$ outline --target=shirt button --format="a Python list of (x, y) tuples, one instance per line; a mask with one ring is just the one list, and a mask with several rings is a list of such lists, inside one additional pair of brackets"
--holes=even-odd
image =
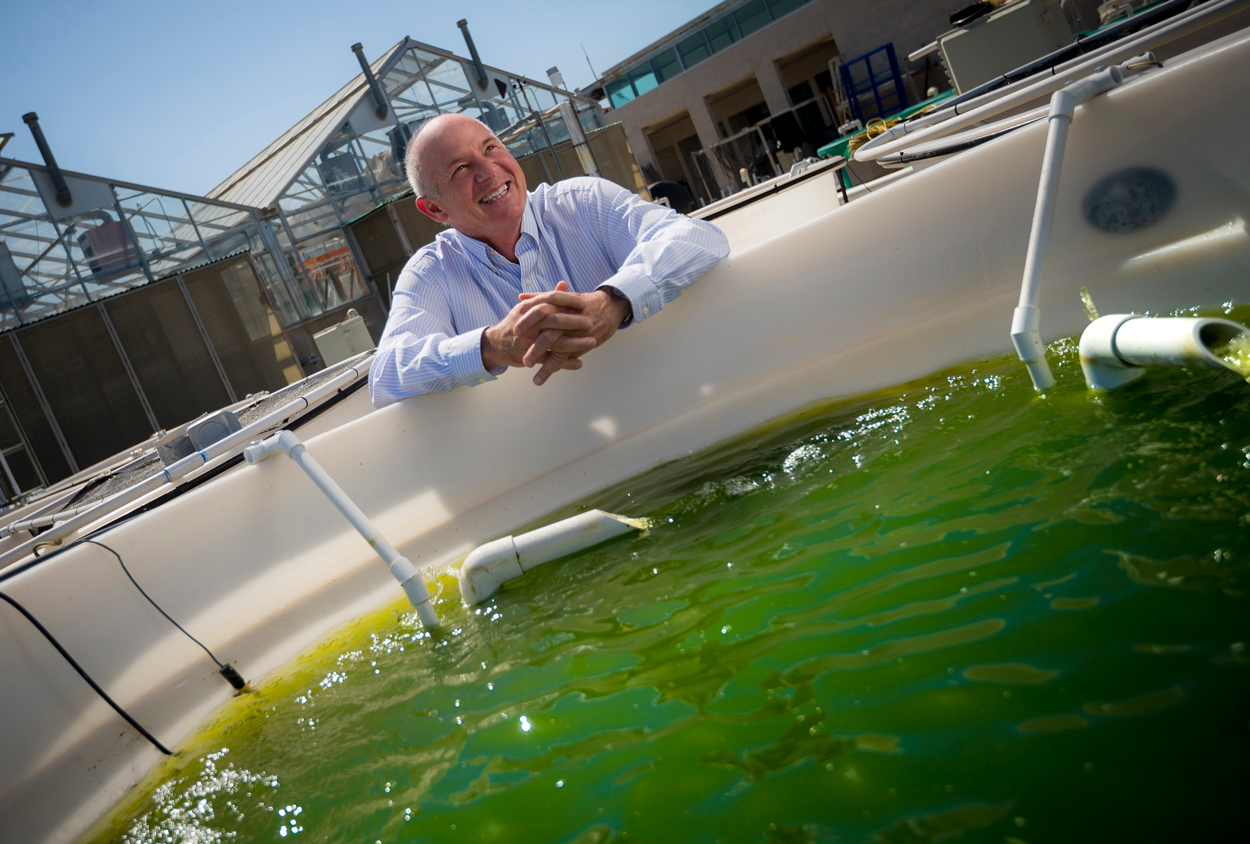
[(526, 287), (531, 287), (532, 285), (532, 281), (528, 279), (526, 279), (524, 283)]
[(649, 307), (645, 306), (642, 310), (644, 316), (649, 315)]
[(483, 378), (479, 378), (478, 381), (478, 383), (486, 383), (486, 380), (488, 379)]

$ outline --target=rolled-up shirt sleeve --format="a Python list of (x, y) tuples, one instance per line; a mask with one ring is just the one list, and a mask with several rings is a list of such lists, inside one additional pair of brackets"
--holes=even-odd
[(620, 269), (601, 285), (617, 290), (631, 302), (633, 323), (642, 321), (658, 312), (729, 253), (729, 244), (723, 233), (712, 224), (680, 214), (665, 206), (645, 201), (624, 188), (604, 180), (596, 180), (596, 188), (602, 192), (601, 201), (591, 204), (592, 224)]
[(382, 407), (408, 396), (424, 393), (449, 391), (459, 386), (469, 386), (493, 380), (504, 368), (491, 371), (484, 368), (481, 357), (481, 339), (484, 327), (456, 334), (449, 304), (440, 280), (441, 269), (434, 260), (419, 260), (406, 267), (393, 295), (390, 315), (369, 375), (370, 398), (375, 406)]

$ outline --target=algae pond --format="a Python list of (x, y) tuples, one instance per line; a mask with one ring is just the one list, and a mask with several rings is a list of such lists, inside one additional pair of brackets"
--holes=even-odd
[[(400, 603), (361, 618), (226, 707), (86, 839), (95, 842), (761, 842), (1037, 842), (1210, 840), (1244, 831), (1250, 748), (1250, 386), (1230, 372), (1159, 369), (1113, 395), (1086, 392), (1072, 340), (1050, 346), (1057, 386), (1039, 398), (1019, 361), (1005, 357), (968, 364), (904, 386), (807, 412), (705, 453), (661, 467), (582, 503), (652, 521), (649, 532), (537, 570), (505, 587), (486, 606), (463, 610), (452, 574), (438, 576), (446, 627), (430, 637)], [(1228, 309), (1229, 318), (1250, 323), (1250, 308)]]

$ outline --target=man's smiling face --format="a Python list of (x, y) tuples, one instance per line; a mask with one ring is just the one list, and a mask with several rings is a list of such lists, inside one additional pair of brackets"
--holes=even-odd
[(527, 195), (525, 178), (518, 163), (491, 131), (476, 121), (460, 115), (448, 115), (437, 119), (437, 124), (426, 128), (416, 139), (420, 146), (417, 153), (426, 181), (438, 195), (417, 197), (418, 208), (434, 220), (449, 225), (467, 236), (490, 244), (499, 251), (509, 256), (518, 238)]

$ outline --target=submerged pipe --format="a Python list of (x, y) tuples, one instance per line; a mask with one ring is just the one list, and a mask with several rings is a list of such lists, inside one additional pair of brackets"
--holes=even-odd
[(1152, 318), (1131, 314), (1118, 314), (1100, 317), (1087, 326), (1081, 337), (1079, 347), (1080, 362), (1089, 388), (1096, 391), (1110, 391), (1133, 381), (1145, 374), (1145, 367), (1164, 365), (1230, 370), (1245, 375), (1212, 351), (1240, 338), (1250, 342), (1250, 329), (1232, 321), (1215, 318)]
[(467, 19), (462, 19), (457, 22), (457, 25), (461, 30), (475, 68), (477, 76), (478, 86), (484, 91), (486, 90), (488, 78), (473, 40), (468, 28)]
[(38, 148), (42, 156), (56, 191), (55, 201), (60, 208), (69, 208), (72, 204), (73, 200), (71, 192), (49, 146), (38, 122), (37, 112), (31, 112), (23, 115), (23, 120), (29, 127)]
[(463, 603), (470, 605), (486, 600), (506, 582), (518, 578), (535, 567), (584, 550), (625, 534), (643, 529), (645, 522), (594, 509), (517, 536), (505, 536), (475, 548), (466, 558), (460, 569), (459, 582)]
[(386, 119), (389, 108), (386, 98), (363, 52), (362, 44), (358, 42), (350, 47), (357, 57), (371, 92), (375, 107), (375, 115), (379, 120)]

